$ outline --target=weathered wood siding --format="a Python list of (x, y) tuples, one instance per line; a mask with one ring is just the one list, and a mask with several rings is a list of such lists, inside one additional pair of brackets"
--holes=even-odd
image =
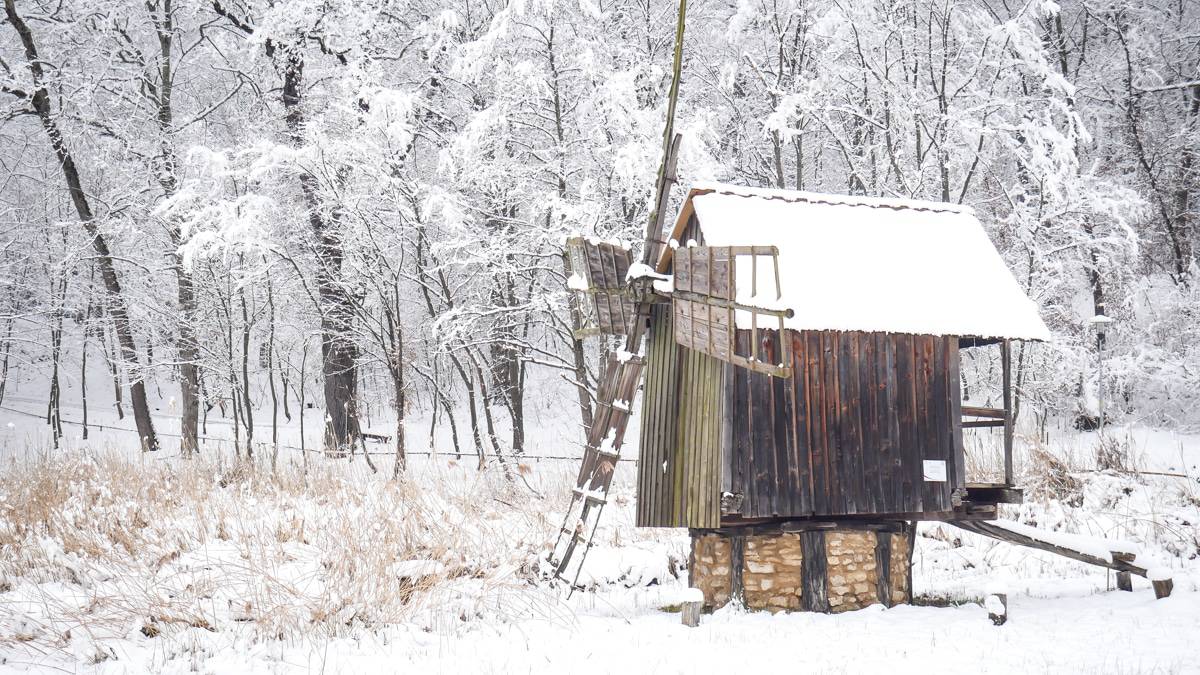
[(639, 526), (668, 527), (718, 527), (720, 520), (720, 469), (722, 465), (722, 441), (726, 439), (723, 428), (725, 364), (709, 356), (677, 345), (674, 339), (670, 306), (658, 306), (652, 310), (644, 388), (638, 485), (637, 522)]
[[(794, 376), (786, 380), (728, 366), (726, 376), (731, 445), (723, 471), (723, 489), (742, 495), (741, 517), (831, 516), (857, 514), (914, 514), (950, 511), (952, 490), (962, 485), (962, 443), (959, 416), (958, 346), (956, 338), (870, 333), (819, 331), (786, 331), (784, 337), (792, 342)], [(924, 460), (945, 461), (946, 482), (923, 481)], [(762, 337), (767, 349), (775, 348), (773, 334)]]

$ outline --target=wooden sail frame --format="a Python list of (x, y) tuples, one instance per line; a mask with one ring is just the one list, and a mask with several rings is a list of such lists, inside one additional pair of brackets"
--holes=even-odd
[[(792, 316), (792, 310), (765, 307), (739, 302), (738, 297), (758, 297), (759, 264), (770, 265), (774, 287), (773, 301), (781, 299), (778, 250), (775, 246), (692, 246), (679, 248), (674, 252), (672, 269), (674, 287), (671, 295), (674, 319), (674, 337), (678, 344), (751, 371), (786, 378), (792, 374), (789, 340), (781, 339), (784, 332), (784, 319)], [(750, 337), (748, 353), (739, 353), (736, 340), (738, 313), (749, 314)], [(740, 294), (737, 285), (739, 260), (741, 265), (750, 264), (751, 295)]]
[(593, 241), (583, 237), (570, 237), (566, 243), (567, 276), (579, 279), (586, 288), (576, 287), (571, 288), (581, 318), (579, 326), (573, 333), (576, 339), (599, 335), (628, 335), (636, 308), (625, 281), (632, 259), (631, 250), (614, 243)]

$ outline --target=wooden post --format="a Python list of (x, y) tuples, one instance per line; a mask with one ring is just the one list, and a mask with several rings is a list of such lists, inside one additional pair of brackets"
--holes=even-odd
[(1014, 477), (1012, 451), (1013, 429), (1011, 382), (1011, 348), (1010, 341), (1006, 339), (1001, 342), (1001, 349), (1003, 389), (1004, 427), (1004, 483), (1009, 486), (1014, 485)]
[(700, 622), (701, 612), (704, 601), (704, 597), (703, 592), (698, 588), (692, 587), (686, 589), (681, 597), (680, 608), (681, 606), (681, 620), (683, 625), (690, 627), (697, 627)]
[(1007, 621), (1007, 593), (995, 593), (989, 595), (985, 601), (985, 607), (988, 611), (988, 618), (997, 626), (1004, 625)]
[(1173, 589), (1173, 581), (1169, 569), (1161, 568), (1153, 568), (1147, 571), (1147, 578), (1151, 581), (1156, 599), (1162, 599), (1168, 597), (1171, 593)]
[(1132, 576), (1130, 572), (1124, 571), (1118, 571), (1116, 576), (1117, 586), (1118, 590), (1130, 592), (1132, 589)]
[(743, 577), (745, 536), (735, 535), (730, 540), (730, 590), (731, 601), (738, 605), (744, 604), (744, 594)]
[(697, 627), (700, 622), (702, 602), (694, 601), (684, 601), (681, 606), (681, 614), (682, 624), (689, 627)]

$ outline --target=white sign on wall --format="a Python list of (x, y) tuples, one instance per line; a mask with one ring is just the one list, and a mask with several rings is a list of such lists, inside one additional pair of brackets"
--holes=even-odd
[(946, 462), (942, 460), (923, 460), (923, 479), (927, 482), (947, 482)]

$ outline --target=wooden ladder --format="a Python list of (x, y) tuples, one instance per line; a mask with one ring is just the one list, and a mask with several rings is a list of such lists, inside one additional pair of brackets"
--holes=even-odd
[(594, 539), (600, 517), (607, 502), (625, 433), (644, 364), (642, 357), (623, 352), (619, 356), (609, 353), (597, 393), (597, 404), (571, 501), (549, 561), (554, 568), (554, 577), (567, 583), (572, 593), (579, 588), (579, 576)]

